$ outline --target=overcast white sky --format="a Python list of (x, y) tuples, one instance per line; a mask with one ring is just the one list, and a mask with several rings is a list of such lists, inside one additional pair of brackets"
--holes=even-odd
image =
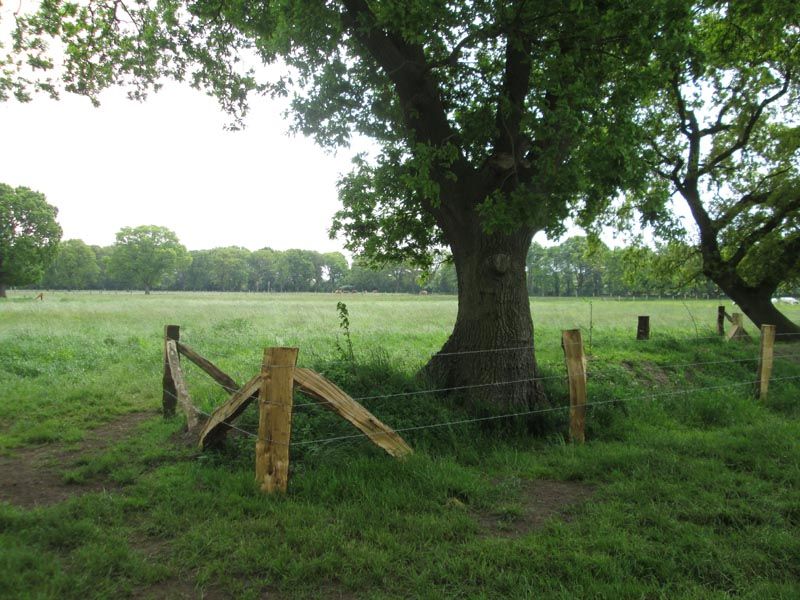
[(45, 193), (49, 202), (58, 208), (65, 239), (79, 238), (90, 244), (111, 245), (120, 227), (147, 224), (163, 225), (175, 231), (189, 250), (234, 245), (255, 249), (268, 246), (278, 249), (304, 248), (322, 251), (341, 250), (341, 242), (328, 240), (327, 229), (338, 206), (335, 182), (339, 173), (349, 169), (351, 152), (327, 155), (309, 139), (288, 136), (280, 105), (267, 99), (255, 100), (244, 131), (230, 132), (222, 128), (228, 121), (213, 99), (187, 87), (170, 85), (144, 103), (130, 102), (121, 90), (112, 90), (103, 95), (101, 108), (94, 108), (86, 98), (65, 95), (58, 103), (42, 97), (24, 105), (13, 101), (0, 105), (0, 181), (13, 186), (23, 185)]

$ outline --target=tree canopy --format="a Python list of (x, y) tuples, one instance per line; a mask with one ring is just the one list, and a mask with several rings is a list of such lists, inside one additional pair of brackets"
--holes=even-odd
[[(344, 207), (333, 228), (346, 234), (352, 249), (378, 259), (413, 259), (425, 263), (443, 242), (440, 217), (450, 210), (477, 209), (486, 228), (516, 229), (520, 224), (560, 232), (572, 201), (581, 199), (588, 213), (628, 176), (629, 116), (642, 85), (638, 73), (650, 55), (652, 42), (665, 20), (688, 9), (682, 2), (561, 2), (551, 3), (479, 1), (456, 3), (434, 0), (369, 2), (365, 0), (254, 2), (161, 0), (157, 3), (45, 0), (34, 14), (20, 16), (14, 56), (45, 74), (55, 66), (46, 44), (54, 37), (64, 43), (63, 89), (98, 99), (99, 92), (112, 85), (128, 85), (139, 99), (171, 77), (211, 91), (238, 124), (246, 112), (250, 92), (291, 95), (293, 128), (328, 146), (346, 145), (355, 132), (377, 141), (381, 149), (378, 157), (360, 158), (340, 186)], [(458, 198), (474, 206), (451, 207), (446, 188), (462, 181), (481, 191), (477, 198)], [(266, 80), (244, 66), (243, 55), (284, 66), (282, 74)], [(32, 78), (29, 91), (46, 78)]]
[(55, 258), (45, 274), (43, 281), (44, 287), (60, 289), (91, 289), (97, 284), (100, 274), (100, 269), (95, 251), (81, 240), (73, 239), (60, 242)]
[(164, 227), (152, 226), (125, 227), (116, 234), (116, 240), (108, 267), (111, 276), (117, 280), (129, 282), (132, 286), (141, 287), (148, 295), (153, 288), (158, 286), (165, 277), (174, 277), (179, 267), (190, 262), (191, 258), (184, 247), (179, 241), (175, 233)]
[(47, 203), (44, 195), (25, 187), (12, 188), (8, 185), (0, 183), (0, 297), (5, 297), (7, 285), (24, 285), (38, 281), (46, 268), (56, 255), (62, 231), (56, 220), (58, 209)]
[(800, 328), (778, 312), (769, 300), (780, 285), (800, 278), (800, 36), (800, 4), (793, 1), (736, 0), (728, 2), (701, 2), (680, 24), (685, 34), (678, 39), (680, 51), (659, 53), (651, 68), (660, 84), (658, 92), (644, 103), (641, 121), (644, 138), (644, 154), (653, 177), (644, 199), (643, 213), (651, 223), (654, 219), (653, 207), (662, 207), (673, 193), (688, 206), (698, 233), (696, 245), (704, 273), (724, 290), (754, 322), (775, 324), (781, 332), (800, 332)]

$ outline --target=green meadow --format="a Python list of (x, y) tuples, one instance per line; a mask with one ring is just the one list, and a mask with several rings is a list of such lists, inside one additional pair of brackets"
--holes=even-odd
[[(43, 302), (20, 290), (0, 304), (0, 598), (800, 598), (800, 339), (780, 341), (767, 402), (753, 399), (759, 347), (756, 327), (745, 321), (753, 340), (728, 343), (715, 335), (717, 300), (531, 299), (537, 357), (552, 411), (475, 423), (454, 396), (434, 392), (416, 372), (445, 341), (455, 319), (456, 299), (451, 296), (157, 293), (46, 293)], [(180, 324), (182, 340), (242, 383), (258, 372), (265, 346), (298, 346), (300, 364), (325, 374), (402, 435), (415, 451), (409, 459), (396, 461), (359, 436), (347, 424), (296, 396), (289, 490), (285, 496), (264, 496), (253, 482), (255, 409), (244, 414), (224, 450), (200, 453), (182, 440), (183, 419), (160, 417), (163, 331), (165, 324)], [(587, 444), (568, 444), (567, 395), (560, 331), (580, 327), (588, 357)], [(198, 369), (185, 366), (191, 398), (207, 412), (225, 400), (224, 392)], [(347, 303), (354, 359), (349, 359), (335, 304)], [(651, 340), (635, 341), (637, 315), (651, 316)], [(800, 322), (800, 307), (786, 306), (786, 314)]]

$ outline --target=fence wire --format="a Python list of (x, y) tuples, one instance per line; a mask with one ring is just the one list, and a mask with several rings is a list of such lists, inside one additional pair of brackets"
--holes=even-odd
[[(567, 375), (562, 374), (550, 376), (520, 379), (450, 387), (434, 388), (387, 394), (360, 396), (351, 398), (357, 402), (390, 399), (484, 388), (495, 387), (560, 379), (564, 379)], [(709, 361), (701, 361), (678, 363), (647, 363), (643, 365), (648, 368), (671, 369), (700, 366), (747, 363), (748, 362), (758, 362), (759, 356), (745, 358), (738, 358)], [(467, 351), (463, 353), (450, 353), (451, 356), (462, 354), (476, 354), (480, 352), (492, 352), (530, 349), (526, 347), (511, 347), (502, 349), (492, 349), (484, 351)], [(314, 401), (295, 404), (294, 407), (301, 407), (330, 404), (326, 401)], [(800, 358), (800, 354), (794, 353), (773, 354), (773, 359), (794, 358)], [(609, 377), (593, 370), (587, 370), (587, 376), (592, 378), (609, 379)], [(590, 364), (618, 362), (614, 359), (600, 359), (592, 358)], [(270, 368), (298, 368), (294, 365), (271, 365)], [(239, 390), (220, 384), (223, 389), (232, 394)], [(548, 363), (563, 367), (563, 363)], [(630, 363), (630, 368), (637, 363)]]
[[(314, 444), (326, 444), (334, 442), (364, 438), (371, 438), (394, 433), (401, 433), (461, 425), (549, 413), (575, 409), (656, 399), (706, 391), (750, 386), (755, 387), (760, 380), (744, 381), (712, 386), (704, 386), (643, 395), (638, 394), (625, 397), (573, 405), (567, 405), (475, 418), (454, 420), (394, 429), (390, 432), (383, 433), (379, 432), (368, 434), (362, 433), (298, 441), (285, 444), (272, 440), (271, 443), (292, 446), (302, 446)], [(257, 439), (258, 435), (225, 421), (224, 425), (252, 438)], [(782, 381), (800, 380), (800, 375), (774, 378), (770, 378), (770, 383)], [(196, 412), (210, 418), (212, 415), (200, 409), (193, 407)], [(164, 393), (178, 400), (176, 395), (165, 389)]]
[[(394, 429), (394, 433), (399, 433), (481, 422), (568, 410), (572, 408), (581, 408), (644, 400), (677, 395), (742, 386), (755, 386), (759, 380), (740, 382), (720, 385), (694, 388), (641, 396), (634, 396), (587, 403), (571, 406), (567, 405), (493, 416), (459, 420)], [(378, 433), (370, 434), (356, 434), (289, 443), (290, 446), (297, 446), (361, 438), (370, 438), (382, 435), (391, 435), (391, 433)], [(792, 380), (800, 379), (800, 375), (773, 379), (771, 381)]]

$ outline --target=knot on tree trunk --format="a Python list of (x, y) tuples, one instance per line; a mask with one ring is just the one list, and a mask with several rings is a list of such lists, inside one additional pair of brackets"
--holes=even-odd
[(493, 255), (490, 259), (490, 264), (493, 271), (499, 275), (503, 275), (507, 273), (511, 266), (511, 257), (507, 254), (499, 253)]

